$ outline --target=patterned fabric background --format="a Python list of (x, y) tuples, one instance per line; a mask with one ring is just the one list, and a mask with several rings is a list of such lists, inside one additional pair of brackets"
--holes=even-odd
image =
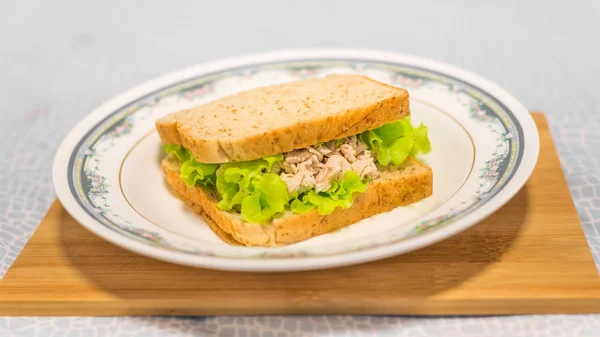
[[(328, 46), (376, 48), (410, 53), (442, 60), (481, 74), (509, 90), (529, 108), (546, 112), (583, 226), (596, 262), (600, 265), (600, 68), (600, 46), (595, 42), (600, 31), (600, 2), (574, 1), (562, 3), (505, 1), (484, 5), (469, 1), (384, 2), (306, 1), (293, 4), (277, 1), (254, 2), (216, 1), (210, 3), (174, 1), (106, 1), (91, 3), (71, 1), (30, 1), (0, 0), (0, 94), (2, 101), (0, 133), (0, 276), (4, 275), (55, 198), (51, 180), (51, 162), (61, 139), (80, 118), (103, 101), (134, 85), (171, 70), (220, 57), (281, 48)], [(474, 318), (344, 317), (91, 318), (0, 318), (0, 336), (384, 336), (600, 336), (600, 315), (553, 315)]]

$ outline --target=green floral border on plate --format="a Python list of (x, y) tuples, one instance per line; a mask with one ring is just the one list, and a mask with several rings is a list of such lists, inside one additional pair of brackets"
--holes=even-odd
[[(173, 245), (157, 232), (137, 227), (125, 219), (117, 223), (106, 216), (110, 208), (106, 201), (106, 186), (105, 178), (93, 170), (84, 170), (88, 160), (95, 160), (96, 150), (94, 146), (100, 139), (111, 142), (130, 133), (135, 126), (132, 117), (143, 108), (157, 105), (165, 98), (175, 95), (189, 100), (203, 96), (213, 92), (216, 81), (233, 76), (247, 77), (263, 71), (272, 70), (288, 72), (297, 78), (307, 78), (317, 76), (325, 69), (342, 65), (358, 72), (370, 69), (382, 69), (393, 73), (391, 83), (408, 89), (431, 85), (445, 85), (450, 92), (467, 94), (470, 101), (470, 117), (478, 120), (487, 121), (496, 119), (501, 122), (505, 130), (491, 130), (498, 134), (497, 149), (504, 147), (508, 149), (508, 154), (497, 150), (478, 174), (481, 181), (480, 190), (458, 208), (452, 210), (442, 216), (422, 221), (407, 234), (399, 238), (392, 235), (390, 241), (383, 243), (367, 243), (347, 248), (344, 253), (390, 244), (418, 235), (423, 232), (439, 228), (480, 207), (500, 191), (513, 175), (523, 155), (523, 131), (510, 111), (496, 99), (484, 91), (465, 82), (440, 73), (407, 65), (369, 61), (347, 60), (307, 60), (305, 61), (281, 62), (248, 66), (195, 77), (146, 95), (115, 111), (91, 129), (77, 145), (72, 153), (69, 163), (68, 176), (69, 186), (74, 197), (87, 213), (108, 228), (133, 239), (164, 248), (204, 256), (222, 256), (208, 249), (185, 250)], [(291, 253), (272, 250), (256, 254), (251, 258), (287, 258), (313, 256), (309, 250), (302, 250)], [(114, 218), (119, 218), (118, 214), (110, 214)], [(91, 199), (100, 200), (105, 202), (95, 202)]]

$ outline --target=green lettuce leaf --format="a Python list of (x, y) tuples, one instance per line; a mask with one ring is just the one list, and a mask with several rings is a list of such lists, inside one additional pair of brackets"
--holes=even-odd
[(216, 172), (216, 188), (222, 198), (217, 205), (220, 209), (228, 211), (234, 209), (239, 211), (245, 221), (255, 223), (267, 223), (277, 214), (284, 211), (289, 202), (289, 198), (286, 183), (276, 174), (269, 173), (274, 163), (283, 160), (283, 154), (267, 157), (251, 161), (228, 163), (222, 165)]
[(191, 156), (191, 152), (185, 148), (181, 145), (177, 144), (165, 144), (164, 149), (167, 154), (171, 154), (175, 155), (180, 162), (183, 162), (188, 160)]
[(423, 153), (427, 153), (432, 149), (428, 137), (428, 128), (422, 124), (415, 128), (411, 123), (410, 116), (405, 118), (384, 125), (376, 129), (365, 131), (359, 135), (360, 140), (364, 142), (370, 150), (374, 152), (377, 158), (378, 163), (384, 166), (392, 164), (397, 166), (403, 163), (409, 155), (412, 156)]
[(169, 144), (165, 146), (165, 152), (169, 154), (174, 154), (181, 162), (180, 173), (180, 177), (187, 186), (193, 187), (199, 184), (203, 186), (214, 186), (216, 182), (216, 177), (215, 173), (219, 165), (215, 164), (207, 164), (198, 162), (189, 150), (180, 145)]
[(346, 171), (343, 176), (342, 180), (334, 182), (328, 191), (317, 193), (314, 189), (303, 193), (292, 201), (289, 208), (295, 213), (301, 214), (306, 213), (316, 208), (320, 215), (326, 215), (332, 213), (336, 207), (349, 208), (353, 203), (353, 193), (363, 193), (366, 189), (368, 182), (361, 180), (357, 173), (353, 171)]
[(428, 136), (428, 128), (422, 124), (414, 130), (413, 134), (414, 144), (410, 154), (412, 156), (419, 154), (428, 154), (431, 150), (431, 145)]
[(278, 175), (270, 173), (266, 173), (254, 182), (254, 190), (251, 195), (243, 199), (241, 206), (241, 213), (242, 217), (245, 221), (262, 224), (270, 222), (274, 216), (285, 211), (289, 201), (286, 183)]
[(309, 202), (305, 199), (306, 195), (310, 192), (305, 192), (307, 193), (302, 194), (291, 201), (290, 206), (291, 211), (297, 214), (303, 214), (308, 212), (312, 210), (318, 206)]

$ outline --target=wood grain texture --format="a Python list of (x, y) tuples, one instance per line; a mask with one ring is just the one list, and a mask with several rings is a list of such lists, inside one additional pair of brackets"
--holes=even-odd
[(581, 227), (544, 117), (536, 113), (541, 142), (540, 160), (533, 175), (521, 192), (507, 205), (486, 220), (462, 233), (437, 244), (405, 255), (360, 265), (321, 271), (271, 274), (237, 273), (196, 269), (166, 263), (140, 256), (115, 246), (95, 236), (74, 221), (57, 201), (53, 205), (26, 247), (0, 284), (0, 316), (76, 315), (218, 315), (263, 314), (403, 314), (436, 315), (554, 313), (579, 313), (600, 312), (600, 280)]

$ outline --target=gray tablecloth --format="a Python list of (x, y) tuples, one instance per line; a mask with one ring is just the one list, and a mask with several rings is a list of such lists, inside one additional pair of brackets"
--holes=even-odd
[[(51, 181), (51, 163), (59, 142), (75, 123), (103, 101), (132, 86), (168, 71), (221, 57), (285, 48), (312, 47), (350, 47), (373, 48), (409, 53), (445, 61), (478, 73), (508, 89), (530, 109), (546, 111), (587, 238), (596, 262), (600, 264), (600, 9), (600, 1), (490, 1), (331, 1), (34, 1), (0, 0), (0, 231), (0, 276), (6, 273), (55, 197)], [(600, 336), (600, 315), (555, 315), (470, 318), (345, 317), (151, 318), (0, 318), (0, 336), (371, 336)]]

